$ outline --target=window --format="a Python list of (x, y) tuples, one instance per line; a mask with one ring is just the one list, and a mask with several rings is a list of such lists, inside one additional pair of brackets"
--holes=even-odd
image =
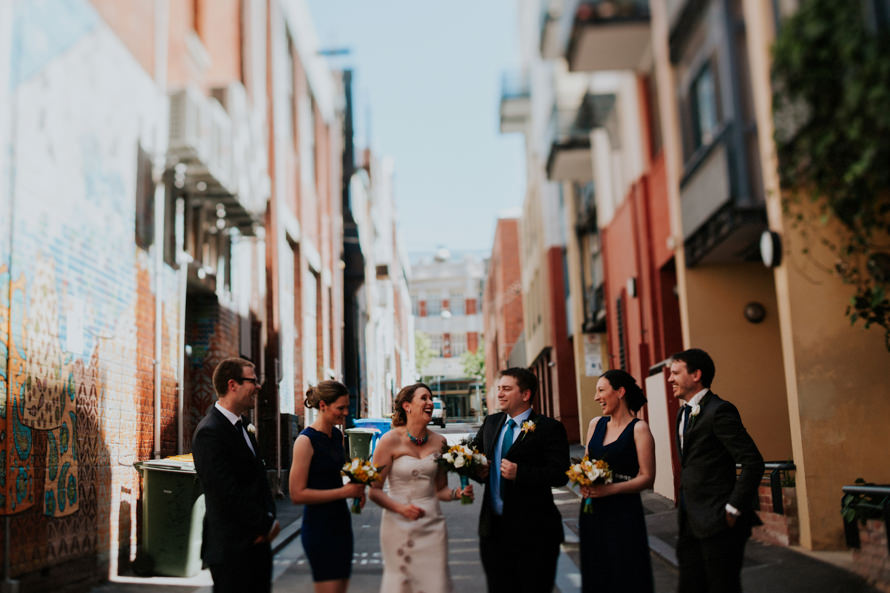
[(444, 342), (442, 334), (429, 334), (430, 344), (431, 349), (435, 357), (443, 357), (444, 353)]
[(462, 294), (452, 294), (449, 299), (450, 312), (454, 315), (465, 315), (465, 300)]
[(720, 122), (716, 84), (715, 77), (710, 63), (707, 63), (692, 83), (690, 91), (690, 95), (692, 118), (693, 152), (701, 147), (709, 145), (713, 140)]
[(431, 298), (426, 300), (427, 306), (426, 312), (427, 316), (439, 315), (442, 310), (442, 303), (441, 299), (437, 298)]
[(411, 308), (413, 316), (420, 316), (419, 300), (417, 296), (411, 296)]
[(460, 334), (451, 334), (451, 355), (454, 357), (458, 357), (467, 351), (467, 338), (466, 334), (458, 333)]
[(155, 205), (154, 196), (154, 184), (152, 176), (152, 163), (150, 154), (139, 144), (137, 150), (136, 210), (135, 227), (135, 239), (136, 245), (146, 250), (153, 244), (154, 236), (154, 209)]

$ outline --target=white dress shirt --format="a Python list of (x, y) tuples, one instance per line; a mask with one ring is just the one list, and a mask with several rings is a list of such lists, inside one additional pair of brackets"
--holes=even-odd
[[(234, 426), (241, 418), (224, 407), (217, 401), (214, 405), (232, 424)], [(242, 435), (250, 450), (256, 455), (256, 451), (254, 449), (246, 430), (246, 427), (242, 424), (241, 429)]]

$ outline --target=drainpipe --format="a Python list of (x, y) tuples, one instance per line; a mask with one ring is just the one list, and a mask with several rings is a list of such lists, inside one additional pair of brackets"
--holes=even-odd
[(179, 354), (176, 373), (177, 391), (177, 454), (184, 454), (184, 377), (185, 351), (185, 326), (188, 265), (190, 258), (184, 251), (185, 223), (185, 199), (181, 197), (176, 197), (175, 224), (176, 259), (178, 267), (178, 279), (179, 283), (178, 302), (179, 327), (178, 338)]
[[(12, 89), (10, 72), (13, 67), (11, 47), (13, 38), (12, 29), (13, 6), (15, 2), (0, 2), (0, 41), (0, 83), (0, 106), (10, 106), (8, 110), (4, 107), (0, 107), (0, 139), (8, 138), (0, 148), (0, 178), (3, 182), (0, 186), (0, 192), (7, 191), (9, 203), (7, 237), (8, 253), (7, 268), (9, 276), (9, 302), (12, 307), (12, 254), (14, 226), (14, 211), (15, 197), (12, 164), (12, 157), (16, 146), (13, 122), (15, 121), (15, 102), (11, 100)], [(0, 584), (1, 593), (17, 593), (19, 589), (19, 581), (10, 579), (11, 565), (11, 541), (10, 528), (11, 516), (5, 515), (4, 520), (3, 580)], [(0, 397), (8, 398), (10, 394), (7, 386), (7, 393), (0, 393)], [(7, 376), (9, 376), (9, 357), (6, 358)], [(11, 327), (6, 327), (9, 336)]]
[(161, 455), (161, 377), (163, 351), (162, 347), (163, 327), (162, 321), (163, 309), (162, 303), (165, 232), (165, 212), (167, 188), (165, 171), (166, 167), (167, 125), (168, 113), (166, 96), (168, 24), (169, 16), (169, 0), (154, 0), (154, 77), (158, 92), (162, 95), (161, 104), (161, 112), (155, 134), (154, 171), (155, 190), (154, 201), (154, 215), (155, 219), (154, 232), (153, 270), (155, 299), (153, 376), (154, 380), (154, 399), (153, 438), (154, 444), (153, 457), (157, 460)]

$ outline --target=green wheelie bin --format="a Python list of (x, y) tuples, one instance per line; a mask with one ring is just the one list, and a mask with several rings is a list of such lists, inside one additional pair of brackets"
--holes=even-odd
[(134, 464), (141, 473), (143, 481), (141, 562), (145, 570), (157, 575), (184, 577), (194, 576), (202, 569), (201, 550), (205, 502), (200, 483), (189, 455), (175, 458), (142, 461)]
[(351, 428), (345, 430), (348, 439), (349, 455), (350, 458), (359, 458), (365, 460), (371, 459), (371, 444), (375, 433), (380, 432), (375, 429), (367, 428)]

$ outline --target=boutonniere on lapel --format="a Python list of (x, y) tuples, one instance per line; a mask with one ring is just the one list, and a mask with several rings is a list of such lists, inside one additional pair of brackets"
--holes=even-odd
[(521, 424), (521, 436), (525, 437), (524, 436), (530, 433), (533, 433), (536, 429), (536, 423), (531, 420), (527, 420)]
[(247, 426), (247, 431), (251, 434), (255, 436), (256, 434), (256, 428), (254, 424), (250, 422)]

